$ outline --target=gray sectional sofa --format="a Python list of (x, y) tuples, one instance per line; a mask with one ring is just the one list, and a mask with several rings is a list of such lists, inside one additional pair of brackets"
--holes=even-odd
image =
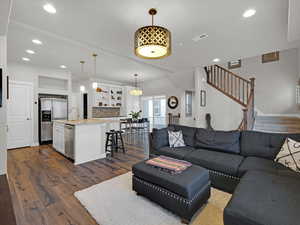
[[(293, 225), (300, 224), (300, 214), (298, 210), (300, 207), (300, 174), (274, 161), (284, 142), (287, 137), (300, 141), (300, 134), (292, 134), (266, 133), (251, 131), (210, 131), (205, 129), (189, 127), (177, 125), (171, 125), (167, 128), (159, 129), (154, 129), (150, 136), (150, 156), (162, 155), (185, 160), (209, 170), (211, 183), (213, 187), (234, 194), (224, 211), (224, 225)], [(168, 130), (182, 131), (186, 147), (170, 148), (168, 140)]]

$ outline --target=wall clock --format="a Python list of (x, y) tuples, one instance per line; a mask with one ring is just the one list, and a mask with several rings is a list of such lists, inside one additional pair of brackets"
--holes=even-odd
[(168, 104), (169, 108), (174, 109), (178, 106), (178, 100), (176, 96), (172, 96), (168, 98)]

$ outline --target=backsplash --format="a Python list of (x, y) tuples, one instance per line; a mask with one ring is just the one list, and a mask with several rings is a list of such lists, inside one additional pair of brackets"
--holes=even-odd
[(92, 117), (95, 118), (109, 117), (113, 117), (120, 116), (120, 108), (114, 107), (93, 107), (92, 110)]

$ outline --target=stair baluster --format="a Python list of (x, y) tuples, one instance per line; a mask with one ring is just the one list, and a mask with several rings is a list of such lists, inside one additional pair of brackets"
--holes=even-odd
[(228, 97), (230, 98), (244, 107), (243, 112), (243, 119), (238, 129), (241, 130), (252, 130), (253, 128), (255, 118), (254, 111), (254, 94), (255, 78), (251, 78), (248, 80), (235, 74), (232, 72), (218, 65), (213, 65), (204, 68), (206, 72), (207, 78), (207, 83), (211, 86), (218, 90)]

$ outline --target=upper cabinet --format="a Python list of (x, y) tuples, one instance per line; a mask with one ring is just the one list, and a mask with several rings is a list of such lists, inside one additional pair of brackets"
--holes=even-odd
[(43, 76), (39, 76), (38, 79), (38, 85), (39, 89), (48, 89), (57, 90), (68, 91), (68, 79), (61, 79), (49, 77)]

